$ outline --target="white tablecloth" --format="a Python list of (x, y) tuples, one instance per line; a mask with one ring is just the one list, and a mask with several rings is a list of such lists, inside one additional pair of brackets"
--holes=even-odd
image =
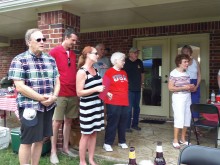
[(8, 111), (12, 111), (16, 113), (15, 114), (19, 119), (18, 106), (17, 108), (16, 98), (9, 98), (5, 96), (1, 96), (0, 99), (0, 110)]

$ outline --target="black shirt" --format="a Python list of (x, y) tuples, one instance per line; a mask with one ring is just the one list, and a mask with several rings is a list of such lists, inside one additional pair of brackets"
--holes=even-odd
[(144, 71), (143, 62), (139, 59), (135, 60), (137, 61), (131, 61), (128, 57), (125, 61), (124, 69), (126, 72), (128, 76), (129, 87), (129, 91), (141, 91), (141, 74), (145, 72)]

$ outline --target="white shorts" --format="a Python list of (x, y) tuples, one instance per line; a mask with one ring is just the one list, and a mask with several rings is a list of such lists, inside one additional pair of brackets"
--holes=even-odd
[(191, 93), (176, 93), (178, 94), (173, 93), (172, 98), (172, 106), (174, 114), (174, 127), (177, 128), (189, 127), (190, 126), (191, 118), (191, 113), (190, 109), (191, 101)]

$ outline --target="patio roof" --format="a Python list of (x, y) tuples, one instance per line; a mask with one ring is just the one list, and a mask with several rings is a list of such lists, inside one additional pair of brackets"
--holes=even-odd
[(0, 42), (3, 43), (11, 39), (23, 38), (25, 31), (29, 28), (37, 27), (37, 13), (42, 12), (58, 10), (64, 10), (77, 15), (81, 16), (81, 32), (89, 32), (131, 28), (155, 26), (178, 24), (187, 23), (220, 20), (220, 0), (214, 0), (211, 1), (205, 0), (130, 0), (79, 0), (0, 0)]

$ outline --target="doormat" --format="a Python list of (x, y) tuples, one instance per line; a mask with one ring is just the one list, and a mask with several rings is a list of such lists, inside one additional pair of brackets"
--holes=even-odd
[(139, 121), (142, 123), (146, 123), (157, 124), (163, 124), (167, 122), (163, 120), (154, 120), (150, 119), (152, 120), (148, 119), (144, 119)]

